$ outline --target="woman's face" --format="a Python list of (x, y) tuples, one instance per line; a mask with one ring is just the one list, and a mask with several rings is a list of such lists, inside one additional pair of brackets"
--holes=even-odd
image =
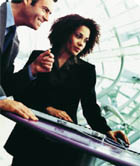
[(85, 47), (88, 40), (89, 40), (90, 34), (90, 29), (87, 27), (83, 25), (78, 28), (76, 30), (70, 37), (70, 38), (66, 44), (66, 49), (67, 53), (69, 53), (71, 55), (77, 56)]

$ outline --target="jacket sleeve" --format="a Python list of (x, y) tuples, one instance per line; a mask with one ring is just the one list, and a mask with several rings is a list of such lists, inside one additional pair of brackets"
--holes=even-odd
[[(45, 107), (40, 99), (39, 94), (40, 96), (40, 91), (38, 91), (37, 85), (38, 79), (37, 79), (30, 81), (30, 85), (29, 83), (23, 90), (21, 90), (15, 94), (14, 95), (14, 99), (21, 102), (27, 106), (34, 109), (41, 110), (45, 110)], [(27, 68), (43, 51), (33, 51), (23, 69), (23, 70)]]
[(108, 130), (109, 132), (111, 129), (107, 124), (107, 123), (104, 117), (101, 116), (101, 110), (98, 104), (97, 105), (95, 89), (96, 80), (96, 76), (95, 67), (93, 65), (89, 65), (89, 69), (87, 73), (85, 74), (87, 75), (86, 80), (87, 83), (82, 95), (81, 102), (83, 110), (83, 113), (88, 123), (91, 127), (92, 129), (100, 132), (106, 134)]
[(32, 81), (32, 79), (30, 79), (29, 70), (28, 65), (30, 65), (42, 51), (36, 51), (36, 52), (34, 51), (31, 55), (28, 61), (24, 67), (24, 68), (17, 72), (13, 73), (14, 69), (14, 64), (10, 65), (5, 74), (4, 79), (2, 79), (2, 86), (4, 89), (7, 96), (11, 95), (13, 96), (20, 92), (24, 91), (29, 85), (30, 87), (30, 85)]
[(6, 95), (2, 87), (0, 85), (0, 98), (5, 96), (6, 98)]

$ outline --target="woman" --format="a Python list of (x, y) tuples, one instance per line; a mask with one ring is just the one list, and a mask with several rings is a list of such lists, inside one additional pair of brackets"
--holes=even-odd
[[(43, 110), (49, 114), (65, 120), (72, 121), (77, 124), (76, 111), (80, 100), (82, 105), (84, 115), (92, 129), (99, 131), (105, 134), (109, 133), (108, 134), (116, 140), (115, 135), (119, 132), (112, 132), (110, 128), (107, 125), (105, 119), (101, 116), (99, 107), (96, 102), (95, 86), (96, 80), (95, 66), (88, 63), (80, 59), (80, 57), (85, 56), (93, 50), (94, 45), (99, 43), (99, 39), (100, 33), (99, 25), (97, 25), (95, 21), (81, 17), (80, 15), (75, 14), (73, 15), (68, 15), (60, 18), (52, 25), (51, 30), (49, 37), (52, 47), (51, 52), (55, 55), (55, 60), (52, 71), (49, 73), (40, 74), (37, 79), (33, 82), (32, 87), (32, 92), (28, 91), (28, 95), (22, 95), (20, 99), (24, 97), (23, 102), (36, 109)], [(34, 51), (26, 65), (28, 65), (43, 51)], [(123, 134), (124, 139), (128, 143), (127, 139)], [(37, 99), (36, 93), (39, 97)]]
[[(93, 129), (108, 135), (116, 141), (116, 136), (120, 136), (129, 144), (127, 137), (120, 131), (111, 131), (111, 128), (107, 124), (105, 119), (101, 115), (101, 110), (96, 102), (95, 85), (96, 81), (96, 77), (95, 66), (79, 58), (85, 56), (93, 50), (94, 45), (99, 43), (100, 29), (96, 22), (90, 19), (84, 18), (77, 14), (73, 14), (62, 17), (56, 20), (52, 26), (51, 31), (49, 35), (50, 42), (52, 46), (51, 51), (54, 55), (55, 59), (53, 66), (52, 71), (48, 73), (41, 73), (37, 75), (37, 79), (33, 80), (31, 86), (25, 91), (21, 94), (17, 94), (16, 99), (21, 101), (28, 106), (38, 110), (68, 121), (72, 122), (77, 123), (77, 117), (76, 117), (79, 100), (81, 102), (83, 113), (88, 123), (91, 127)], [(34, 51), (31, 55), (26, 65), (26, 66), (32, 63), (43, 51)]]

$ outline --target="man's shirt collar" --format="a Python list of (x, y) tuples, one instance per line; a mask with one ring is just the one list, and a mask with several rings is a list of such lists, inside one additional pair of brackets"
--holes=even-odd
[(7, 18), (6, 25), (6, 29), (10, 27), (11, 26), (15, 25), (14, 17), (12, 11), (11, 4), (9, 1), (7, 4)]

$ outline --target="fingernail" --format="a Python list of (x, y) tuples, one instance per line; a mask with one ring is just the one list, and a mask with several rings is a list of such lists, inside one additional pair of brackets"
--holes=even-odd
[(35, 117), (34, 119), (38, 121), (39, 119)]

